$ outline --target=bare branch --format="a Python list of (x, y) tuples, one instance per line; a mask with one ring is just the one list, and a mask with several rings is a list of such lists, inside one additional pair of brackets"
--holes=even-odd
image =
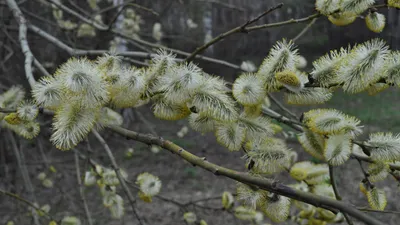
[[(342, 199), (339, 193), (339, 191), (336, 184), (334, 172), (334, 167), (331, 165), (329, 165), (329, 170), (330, 180), (335, 196), (337, 200), (341, 201)], [(349, 225), (353, 225), (354, 224), (346, 213), (342, 212), (345, 219)]]
[(135, 206), (135, 200), (126, 183), (124, 179), (121, 174), (120, 169), (111, 150), (106, 142), (96, 130), (93, 130), (92, 132), (101, 144), (106, 152), (116, 173), (118, 179), (124, 191), (127, 196), (131, 206), (134, 214), (138, 221), (140, 225), (143, 225), (142, 220), (141, 220), (139, 215)]
[(293, 41), (294, 42), (295, 42), (301, 37), (311, 28), (318, 18), (317, 16), (316, 18), (314, 18), (308, 23), (306, 27), (304, 27), (300, 33), (296, 35), (297, 36), (292, 39)]
[(27, 79), (31, 87), (33, 87), (34, 86), (36, 82), (33, 75), (32, 68), (33, 56), (28, 43), (27, 38), (27, 26), (26, 24), (27, 22), (15, 0), (7, 0), (7, 2), (8, 6), (13, 13), (13, 14), (19, 25), (19, 41), (23, 52), (25, 56), (25, 71)]
[(82, 179), (80, 171), (79, 161), (79, 157), (77, 153), (77, 151), (76, 150), (74, 154), (75, 158), (75, 163), (77, 180), (79, 188), (80, 195), (84, 208), (87, 219), (89, 225), (93, 225), (92, 217), (91, 216), (87, 203), (84, 193), (84, 188), (82, 184)]
[(277, 9), (281, 8), (283, 5), (283, 3), (281, 3), (277, 5), (273, 7), (272, 7), (253, 19), (248, 21), (245, 23), (222, 34), (221, 34), (202, 46), (199, 47), (185, 59), (188, 62), (192, 61), (195, 57), (195, 56), (199, 54), (214, 44), (233, 34), (238, 33), (247, 33), (247, 27), (251, 24), (255, 23), (256, 22), (263, 17)]

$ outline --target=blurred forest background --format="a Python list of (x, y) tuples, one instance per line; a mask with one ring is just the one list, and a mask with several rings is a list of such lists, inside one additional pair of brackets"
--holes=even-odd
[[(140, 18), (139, 28), (129, 35), (150, 42), (159, 44), (190, 53), (207, 40), (240, 25), (278, 3), (284, 3), (284, 7), (260, 19), (257, 24), (273, 23), (306, 17), (316, 13), (313, 0), (135, 0), (130, 2), (151, 9), (159, 15), (137, 7), (130, 6)], [(28, 196), (30, 200), (52, 205), (52, 213), (63, 215), (77, 215), (85, 221), (76, 183), (73, 154), (57, 151), (48, 141), (50, 131), (43, 129), (40, 138), (31, 142), (18, 139), (15, 143), (12, 135), (0, 129), (0, 187)], [(163, 183), (162, 196), (184, 202), (221, 195), (224, 190), (234, 191), (234, 183), (225, 179), (217, 178), (180, 160), (168, 153), (149, 151), (149, 147), (130, 141), (124, 141), (108, 132), (106, 137), (118, 156), (121, 167), (127, 170), (132, 179), (141, 172), (148, 171), (158, 175)], [(295, 43), (300, 52), (308, 61), (305, 71), (310, 71), (314, 60), (331, 50), (377, 38), (385, 39), (392, 50), (400, 49), (400, 10), (382, 8), (378, 10), (387, 17), (387, 25), (383, 32), (376, 34), (366, 28), (364, 18), (358, 18), (351, 26), (339, 27), (332, 24), (324, 17), (319, 18)], [(175, 134), (188, 123), (184, 121), (173, 122), (159, 121), (151, 113), (147, 105), (138, 109), (124, 111), (125, 126), (137, 131), (152, 133), (168, 138), (195, 153), (207, 156), (209, 160), (231, 168), (243, 170), (244, 164), (240, 153), (229, 153), (215, 142), (213, 135), (203, 136), (191, 131), (182, 139)], [(307, 26), (308, 22), (264, 29), (245, 34), (241, 33), (233, 35), (207, 49), (202, 55), (223, 60), (238, 66), (244, 61), (250, 60), (258, 67), (276, 41), (294, 38)], [(349, 95), (337, 91), (332, 99), (327, 104), (317, 107), (334, 107), (357, 117), (372, 131), (387, 131), (400, 132), (400, 97), (398, 89), (389, 89), (375, 96), (369, 96), (365, 93)], [(86, 50), (109, 50), (111, 42), (116, 41), (116, 36), (109, 32), (96, 30), (93, 37), (78, 36), (79, 28), (69, 29), (61, 28), (54, 17), (52, 7), (44, 0), (18, 0), (19, 5), (28, 21), (71, 47)], [(0, 0), (0, 93), (12, 85), (21, 84), (29, 91), (29, 87), (24, 74), (24, 57), (18, 44), (18, 25), (4, 0)], [(60, 64), (71, 58), (70, 54), (34, 32), (28, 31), (28, 41), (34, 56), (52, 74)], [(176, 205), (157, 199), (151, 204), (139, 203), (139, 212), (148, 224), (184, 224), (181, 211)], [(339, 183), (344, 184), (343, 197), (355, 197), (354, 204), (366, 205), (366, 201), (357, 189), (362, 176), (361, 171), (348, 171), (357, 162), (351, 162), (341, 168)], [(220, 207), (220, 202), (212, 199), (206, 204), (188, 205), (211, 224), (246, 224), (233, 218), (229, 213), (211, 209)], [(96, 189), (87, 188), (85, 192), (90, 200), (88, 204), (99, 224), (137, 224), (129, 208), (123, 222), (111, 220), (102, 205)], [(0, 196), (0, 224), (10, 220), (19, 221), (23, 224), (28, 224), (25, 206)], [(97, 8), (91, 8), (86, 0), (61, 0), (64, 4), (90, 19), (95, 13), (114, 5), (122, 4), (123, 0), (97, 1)], [(208, 73), (220, 76), (230, 81), (240, 75), (240, 70), (231, 67), (196, 59), (196, 63)], [(24, 186), (11, 148), (19, 148), (35, 189), (32, 194)], [(96, 150), (97, 144), (91, 139), (77, 148), (89, 153), (98, 160), (108, 164), (105, 154)], [(55, 188), (49, 189), (43, 188), (35, 176), (43, 170), (52, 176)], [(137, 42), (127, 41), (119, 44), (119, 48), (131, 51), (153, 51), (157, 49), (138, 47)], [(389, 191), (388, 196), (389, 201), (388, 210), (400, 210), (398, 191)], [(108, 24), (113, 21), (117, 10), (109, 10), (101, 14), (103, 23)], [(398, 224), (400, 216), (395, 214), (386, 215), (378, 214), (389, 224)], [(142, 58), (132, 57), (128, 62), (141, 67), (146, 61)], [(299, 115), (310, 107), (286, 106)], [(83, 23), (75, 17), (64, 13), (63, 19), (78, 24)], [(155, 23), (160, 23), (162, 35), (155, 38), (153, 32)], [(132, 159), (127, 159), (124, 155), (127, 148), (135, 149)], [(384, 183), (388, 190), (396, 189), (396, 185)], [(52, 165), (59, 171), (53, 174), (47, 170)], [(121, 17), (113, 25), (118, 28), (122, 26)], [(37, 80), (42, 74), (36, 69), (34, 75)], [(42, 124), (49, 124), (50, 118), (44, 118)], [(299, 145), (292, 143), (294, 149), (299, 149)], [(352, 174), (351, 181), (345, 173)], [(81, 160), (82, 167), (87, 165)], [(279, 178), (282, 182), (288, 179)]]

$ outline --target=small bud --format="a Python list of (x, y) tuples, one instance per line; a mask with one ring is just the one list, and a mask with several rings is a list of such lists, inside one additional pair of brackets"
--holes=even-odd
[(52, 164), (49, 168), (49, 169), (52, 173), (56, 173), (58, 171), (56, 169)]
[(42, 181), (42, 185), (47, 188), (52, 188), (54, 184), (53, 183), (50, 179), (46, 179)]
[(199, 225), (208, 225), (206, 221), (204, 220), (200, 220), (200, 221)]
[(183, 217), (186, 222), (186, 223), (190, 224), (194, 224), (197, 220), (197, 216), (192, 212), (186, 212)]
[(369, 13), (365, 19), (366, 24), (369, 30), (374, 31), (372, 32), (378, 33), (382, 32), (386, 24), (386, 19), (384, 15), (376, 12), (371, 12), (373, 13)]
[(155, 154), (159, 153), (161, 149), (157, 146), (153, 145), (151, 147), (151, 152), (153, 152)]
[(37, 178), (42, 181), (44, 181), (46, 177), (46, 174), (43, 172), (42, 172), (38, 174)]
[(144, 201), (144, 202), (151, 203), (152, 201), (152, 197), (148, 195), (147, 195), (141, 191), (139, 191), (138, 195), (140, 199)]
[(132, 158), (133, 157), (134, 149), (132, 148), (128, 148), (125, 152), (125, 158), (128, 159)]
[(232, 194), (229, 192), (225, 191), (222, 196), (222, 204), (224, 209), (229, 209), (233, 206), (234, 202), (234, 198)]
[(61, 225), (81, 225), (81, 221), (76, 217), (72, 216), (67, 216), (63, 218), (61, 222)]
[(20, 119), (17, 113), (12, 113), (8, 114), (8, 115), (4, 117), (4, 120), (8, 123), (12, 125), (16, 125), (21, 124), (22, 120), (21, 117)]
[(84, 185), (87, 186), (91, 186), (95, 184), (97, 179), (96, 178), (96, 177), (92, 172), (88, 171), (85, 174), (84, 181)]

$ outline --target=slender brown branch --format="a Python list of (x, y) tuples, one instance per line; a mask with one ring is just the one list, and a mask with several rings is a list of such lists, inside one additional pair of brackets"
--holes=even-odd
[(263, 178), (255, 177), (245, 173), (233, 170), (211, 163), (204, 159), (192, 154), (181, 147), (167, 140), (149, 135), (145, 135), (116, 126), (110, 127), (110, 129), (119, 134), (125, 137), (148, 144), (157, 145), (175, 154), (194, 165), (198, 166), (217, 175), (224, 176), (240, 182), (247, 183), (280, 195), (308, 203), (312, 205), (330, 210), (336, 209), (345, 212), (369, 225), (383, 225), (383, 223), (372, 217), (363, 213), (352, 206), (342, 202), (325, 197), (316, 195), (291, 188), (275, 181), (271, 181)]
[(54, 219), (51, 215), (35, 205), (35, 204), (29, 201), (22, 197), (17, 194), (6, 191), (2, 189), (0, 189), (0, 193), (6, 196), (8, 196), (31, 207), (37, 211), (41, 213), (47, 217), (52, 220), (54, 220)]
[(292, 112), (288, 109), (280, 102), (275, 97), (270, 94), (268, 94), (268, 98), (272, 100), (281, 110), (289, 116), (293, 117), (294, 119), (298, 119), (298, 117)]
[(135, 206), (135, 200), (126, 183), (124, 178), (123, 178), (121, 174), (120, 169), (111, 150), (106, 142), (96, 130), (93, 130), (92, 132), (101, 144), (106, 152), (111, 162), (112, 166), (116, 173), (118, 179), (124, 191), (128, 198), (130, 204), (132, 208), (134, 214), (138, 221), (140, 225), (144, 225), (139, 215)]
[(135, 3), (134, 4), (135, 0), (130, 0), (132, 1), (129, 1), (119, 4), (107, 7), (96, 12), (95, 11), (95, 15), (104, 13), (106, 12), (120, 7), (129, 6), (135, 7), (141, 9), (145, 11), (147, 11), (157, 16), (159, 16), (159, 13), (155, 11), (154, 10), (143, 6)]
[(318, 18), (319, 17), (316, 17), (312, 19), (307, 25), (307, 26), (302, 29), (300, 33), (295, 36), (292, 40), (294, 41), (292, 42), (295, 42), (307, 32), (314, 24)]
[(0, 113), (12, 113), (17, 111), (14, 109), (12, 109), (0, 108)]
[[(339, 193), (339, 191), (336, 184), (334, 173), (334, 167), (331, 165), (329, 165), (329, 170), (330, 180), (335, 196), (337, 200), (341, 201), (342, 199), (342, 198)], [(350, 218), (346, 213), (342, 212), (344, 217), (345, 217), (346, 222), (350, 225), (352, 225), (354, 224), (351, 220)]]
[(84, 193), (84, 188), (82, 184), (82, 179), (80, 171), (79, 158), (77, 151), (76, 150), (74, 154), (76, 171), (77, 180), (79, 188), (80, 195), (84, 208), (88, 223), (88, 225), (93, 225), (93, 223), (90, 211), (89, 210), (86, 199)]
[(282, 7), (284, 3), (281, 3), (267, 10), (255, 18), (250, 20), (245, 23), (222, 34), (221, 34), (202, 46), (199, 47), (187, 57), (185, 61), (189, 62), (193, 60), (195, 56), (199, 54), (205, 50), (209, 47), (229, 36), (236, 33), (248, 33), (247, 28), (249, 25), (254, 23), (271, 12)]
[(384, 210), (385, 211), (371, 209), (369, 208), (358, 208), (358, 210), (367, 212), (380, 213), (395, 214), (400, 214), (400, 211), (396, 211)]
[[(18, 166), (24, 182), (25, 186), (29, 193), (32, 199), (32, 200), (36, 202), (36, 198), (35, 193), (29, 174), (23, 159), (22, 153), (19, 148), (18, 149), (17, 143), (11, 131), (8, 131), (8, 134), (11, 145), (14, 152), (14, 154), (17, 160)], [(35, 224), (38, 225), (40, 224), (39, 219), (37, 213), (32, 210), (31, 211)]]
[(276, 27), (292, 24), (301, 23), (306, 22), (312, 20), (321, 16), (321, 14), (317, 13), (306, 17), (298, 19), (292, 19), (280, 22), (265, 24), (261, 25), (257, 25), (249, 27), (248, 26), (246, 30), (249, 32), (253, 31), (267, 28)]

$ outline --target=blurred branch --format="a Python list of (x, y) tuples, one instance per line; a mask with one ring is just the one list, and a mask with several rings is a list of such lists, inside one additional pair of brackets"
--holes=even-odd
[[(43, 75), (47, 76), (51, 75), (48, 72), (38, 60), (34, 57), (34, 61), (33, 62), (36, 67), (41, 71)], [(8, 32), (5, 28), (1, 27), (1, 29), (5, 35), (12, 43), (20, 48), (20, 47), (10, 34)]]
[(31, 207), (37, 211), (41, 213), (47, 217), (52, 220), (54, 220), (54, 218), (48, 213), (44, 211), (40, 208), (38, 207), (33, 203), (22, 197), (17, 194), (6, 191), (2, 189), (0, 189), (0, 193), (6, 196), (8, 196)]
[(33, 76), (32, 69), (33, 55), (30, 49), (27, 39), (27, 26), (26, 24), (27, 22), (15, 0), (7, 0), (7, 3), (15, 18), (19, 25), (19, 41), (23, 52), (25, 56), (25, 71), (27, 79), (31, 87), (33, 87), (34, 86), (36, 82)]
[[(339, 191), (336, 184), (334, 173), (334, 167), (331, 165), (329, 165), (329, 172), (330, 180), (335, 196), (338, 201), (341, 201), (342, 199), (342, 198), (339, 193)], [(354, 224), (346, 213), (342, 212), (344, 217), (345, 217), (346, 222), (350, 225), (352, 225)]]
[(77, 180), (79, 188), (80, 195), (84, 208), (88, 223), (88, 225), (93, 225), (92, 217), (91, 216), (87, 203), (84, 193), (84, 189), (82, 183), (82, 179), (80, 171), (79, 161), (79, 157), (77, 152), (75, 151), (74, 155), (75, 159), (75, 163)]
[(96, 12), (95, 11), (95, 15), (104, 13), (111, 10), (121, 7), (131, 6), (137, 8), (138, 8), (151, 13), (157, 16), (159, 16), (159, 13), (158, 13), (152, 9), (148, 8), (138, 4), (134, 3), (135, 1), (136, 0), (132, 0), (130, 1), (129, 1), (119, 4), (108, 7), (107, 7)]
[(294, 42), (295, 42), (301, 37), (311, 28), (318, 18), (316, 18), (318, 17), (314, 18), (308, 23), (306, 27), (304, 27), (300, 33), (296, 35), (297, 36), (292, 39), (293, 41)]
[(126, 183), (124, 178), (123, 178), (121, 174), (120, 169), (111, 150), (106, 142), (96, 130), (92, 130), (92, 132), (98, 140), (103, 147), (107, 154), (111, 162), (112, 166), (123, 189), (128, 198), (130, 204), (132, 208), (134, 214), (138, 221), (140, 225), (143, 225), (142, 221), (139, 215), (135, 206), (135, 200)]
[(368, 208), (358, 208), (358, 210), (367, 212), (380, 213), (396, 214), (400, 214), (400, 211), (396, 211), (384, 210), (376, 210)]
[(238, 6), (236, 5), (234, 5), (230, 4), (215, 0), (196, 0), (197, 2), (201, 2), (210, 3), (222, 6), (230, 9), (239, 11), (243, 12), (247, 10), (246, 9)]
[(84, 22), (90, 25), (91, 25), (97, 29), (103, 31), (107, 31), (108, 29), (108, 27), (106, 25), (95, 20), (86, 18), (79, 13), (62, 4), (58, 1), (54, 0), (44, 0), (48, 2), (49, 2), (53, 5), (62, 10)]
[(141, 142), (160, 146), (174, 154), (193, 164), (213, 173), (213, 174), (227, 177), (237, 181), (257, 186), (262, 189), (281, 195), (311, 204), (315, 206), (330, 210), (335, 209), (345, 212), (354, 217), (370, 225), (383, 225), (383, 223), (372, 217), (363, 213), (352, 206), (339, 201), (294, 189), (275, 181), (271, 181), (267, 179), (255, 177), (245, 173), (233, 170), (211, 163), (204, 159), (192, 154), (181, 147), (169, 141), (162, 138), (143, 134), (132, 131), (117, 126), (113, 126), (109, 128), (124, 137)]
[(249, 20), (245, 23), (222, 34), (221, 34), (202, 46), (199, 47), (187, 57), (185, 61), (189, 62), (193, 60), (195, 56), (199, 54), (214, 44), (222, 40), (228, 36), (232, 35), (236, 33), (248, 33), (247, 28), (250, 25), (256, 22), (263, 17), (277, 9), (281, 8), (283, 6), (283, 2), (279, 4), (270, 8), (259, 15), (256, 18)]
[[(191, 54), (180, 50), (170, 48), (143, 40), (126, 35), (115, 29), (112, 29), (108, 30), (108, 27), (104, 27), (104, 25), (100, 25), (98, 24), (93, 20), (88, 19), (83, 17), (78, 13), (67, 7), (59, 3), (54, 0), (45, 0), (49, 2), (50, 2), (62, 10), (67, 12), (68, 13), (73, 13), (70, 15), (73, 15), (84, 22), (89, 21), (88, 25), (89, 24), (96, 28), (97, 29), (103, 31), (108, 31), (122, 38), (136, 42), (136, 43), (151, 47), (151, 48), (160, 49), (164, 49), (180, 55), (187, 56)], [(197, 54), (196, 59), (200, 59), (206, 61), (222, 65), (236, 69), (240, 69), (240, 66), (221, 60), (209, 57), (198, 55)], [(30, 28), (32, 27), (31, 25)]]
[(0, 106), (0, 113), (12, 113), (17, 111), (15, 109), (11, 109), (1, 108)]
[(288, 109), (280, 102), (273, 96), (269, 93), (267, 94), (268, 98), (269, 98), (285, 113), (289, 116), (293, 117), (294, 119), (298, 119), (296, 115)]
[(252, 26), (247, 28), (248, 33), (249, 32), (261, 29), (269, 28), (273, 27), (277, 27), (291, 24), (300, 23), (306, 22), (312, 20), (321, 16), (321, 14), (317, 13), (306, 17), (298, 19), (290, 19), (285, 21), (273, 23)]
[[(11, 131), (8, 131), (8, 134), (12, 149), (13, 149), (15, 157), (16, 157), (19, 169), (26, 187), (32, 199), (36, 202), (36, 198), (33, 186), (32, 185), (28, 171), (25, 164), (22, 159), (20, 152), (20, 150), (17, 145), (16, 141)], [(36, 225), (40, 225), (40, 222), (37, 213), (32, 209), (31, 211), (34, 221)]]

